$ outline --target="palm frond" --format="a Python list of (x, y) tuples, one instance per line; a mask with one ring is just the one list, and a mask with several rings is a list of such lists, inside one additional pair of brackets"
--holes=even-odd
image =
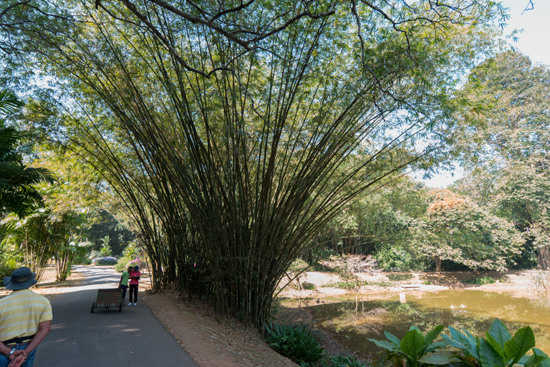
[(0, 90), (0, 113), (7, 115), (15, 112), (24, 105), (12, 91), (5, 89)]

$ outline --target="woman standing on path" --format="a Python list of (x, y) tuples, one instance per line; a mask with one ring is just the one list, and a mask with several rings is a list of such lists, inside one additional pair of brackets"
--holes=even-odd
[(133, 306), (137, 306), (138, 292), (139, 281), (140, 279), (141, 273), (139, 270), (139, 266), (135, 266), (133, 270), (133, 271), (130, 272), (130, 281), (129, 298), (129, 302), (128, 306), (132, 306), (132, 298), (134, 301)]
[(128, 281), (130, 277), (130, 273), (134, 270), (133, 269), (130, 265), (127, 270), (122, 273), (118, 288), (122, 290), (122, 302), (124, 305), (126, 293), (128, 288)]

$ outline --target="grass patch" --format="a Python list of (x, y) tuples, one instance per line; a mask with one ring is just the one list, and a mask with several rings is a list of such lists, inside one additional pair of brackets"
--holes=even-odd
[(385, 287), (389, 287), (393, 285), (393, 283), (389, 281), (372, 282), (366, 281), (341, 281), (343, 282), (332, 283), (320, 286), (323, 287), (332, 287), (349, 290), (352, 289), (356, 289), (362, 286), (372, 286)]
[(413, 278), (413, 275), (411, 274), (388, 274), (387, 277), (390, 281), (404, 281), (409, 280)]
[(364, 285), (376, 286), (383, 287), (389, 287), (393, 285), (394, 284), (390, 281), (381, 281), (379, 282), (365, 282)]
[(480, 285), (491, 284), (496, 283), (496, 280), (493, 278), (489, 276), (485, 276), (481, 277), (474, 277), (470, 279), (463, 281), (468, 284)]
[(301, 284), (303, 289), (308, 290), (314, 290), (315, 288), (315, 284), (307, 282), (304, 282)]
[(364, 282), (358, 281), (341, 281), (343, 282), (338, 282), (333, 285), (337, 288), (350, 290), (348, 289), (354, 289), (358, 288), (363, 285), (361, 284)]

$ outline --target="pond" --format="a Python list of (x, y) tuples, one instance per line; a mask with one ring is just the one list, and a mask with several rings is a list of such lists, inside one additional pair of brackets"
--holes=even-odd
[(344, 299), (340, 302), (307, 307), (312, 312), (317, 326), (327, 331), (349, 350), (356, 351), (364, 357), (372, 358), (379, 349), (366, 338), (385, 339), (383, 331), (388, 331), (401, 339), (413, 324), (417, 326), (424, 334), (440, 324), (470, 331), (473, 334), (482, 336), (495, 318), (499, 318), (509, 329), (512, 335), (520, 328), (529, 325), (534, 331), (536, 338), (536, 346), (547, 353), (550, 353), (550, 308), (546, 301), (521, 298), (515, 298), (505, 293), (485, 292), (473, 290), (449, 290), (436, 292), (406, 293), (406, 303), (401, 303), (399, 294), (377, 295), (375, 299), (371, 296), (357, 295)]

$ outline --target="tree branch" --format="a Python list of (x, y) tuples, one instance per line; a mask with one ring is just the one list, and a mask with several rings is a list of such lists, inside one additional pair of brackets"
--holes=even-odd
[(31, 0), (25, 0), (27, 1), (18, 2), (20, 3), (15, 3), (9, 6), (1, 12), (0, 13), (0, 18), (1, 18), (6, 14), (12, 9), (20, 5), (24, 5), (28, 4)]

